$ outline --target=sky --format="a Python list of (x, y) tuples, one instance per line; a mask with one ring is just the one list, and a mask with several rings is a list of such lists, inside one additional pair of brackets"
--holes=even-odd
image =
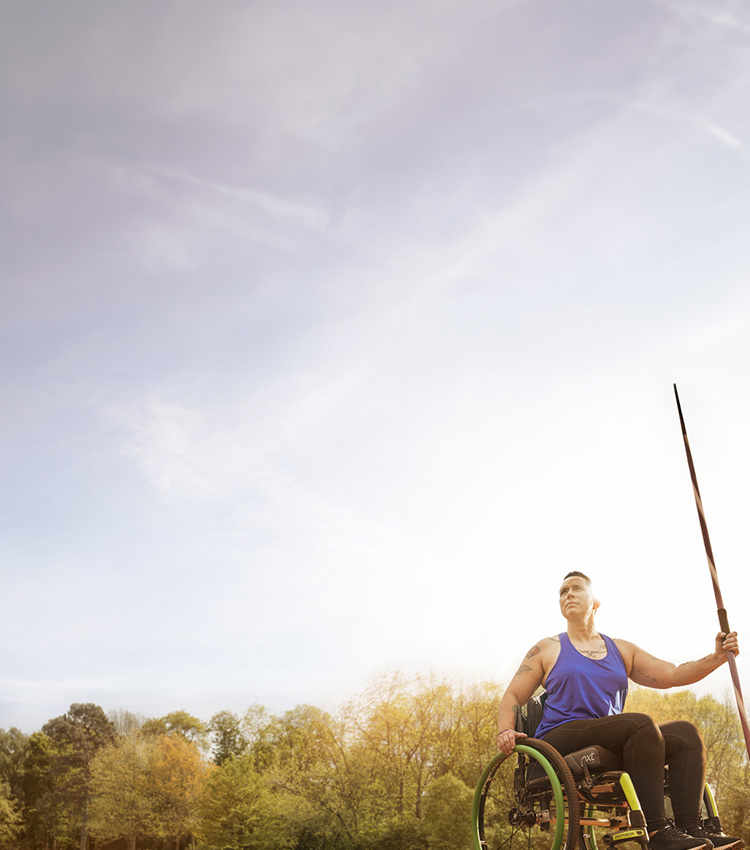
[[(679, 387), (729, 619), (744, 643), (748, 592), (747, 481), (750, 475), (749, 188), (750, 11), (738, 0), (595, 2), (424, 0), (406, 3), (217, 1), (114, 4), (76, 0), (55, 7), (5, 2), (0, 37), (0, 381), (2, 385), (0, 531), (0, 725), (31, 732), (78, 701), (155, 717), (182, 708), (200, 717), (260, 704), (277, 713), (307, 702), (331, 710), (393, 671), (448, 679), (460, 687), (508, 680), (533, 642), (565, 628), (556, 603), (559, 581), (570, 568), (591, 574), (600, 600), (597, 627), (678, 664), (711, 653), (718, 621), (671, 389)], [(723, 700), (731, 687), (726, 665), (694, 688)], [(750, 689), (750, 650), (737, 658), (740, 675)]]

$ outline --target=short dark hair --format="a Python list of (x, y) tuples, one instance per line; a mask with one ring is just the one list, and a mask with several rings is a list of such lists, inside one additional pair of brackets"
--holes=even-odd
[(590, 584), (592, 583), (590, 578), (585, 574), (579, 571), (571, 571), (564, 576), (563, 581), (570, 577), (580, 577)]

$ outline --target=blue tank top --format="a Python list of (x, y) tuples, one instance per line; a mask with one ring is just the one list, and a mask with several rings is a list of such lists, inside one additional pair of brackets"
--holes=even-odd
[(539, 738), (557, 726), (574, 719), (595, 718), (622, 713), (628, 688), (627, 672), (621, 655), (614, 642), (608, 637), (601, 634), (608, 652), (603, 659), (593, 659), (585, 656), (575, 649), (566, 633), (560, 633), (560, 653), (545, 683), (546, 695), (542, 717), (534, 736)]

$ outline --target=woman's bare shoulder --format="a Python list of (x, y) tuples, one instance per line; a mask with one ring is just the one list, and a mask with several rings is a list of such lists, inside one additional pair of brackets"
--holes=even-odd
[(636, 645), (631, 642), (621, 638), (612, 638), (624, 661), (629, 675), (633, 660), (634, 654), (637, 648)]
[(559, 636), (544, 637), (537, 641), (527, 652), (524, 660), (528, 662), (541, 662), (544, 667), (551, 656), (555, 656), (559, 650), (560, 643)]
[(553, 636), (545, 637), (538, 641), (536, 645), (544, 660), (556, 659), (560, 649), (560, 638), (558, 634)]

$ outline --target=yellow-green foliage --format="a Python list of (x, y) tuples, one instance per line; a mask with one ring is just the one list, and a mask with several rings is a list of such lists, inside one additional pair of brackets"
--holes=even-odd
[[(87, 780), (89, 828), (100, 844), (119, 838), (138, 850), (154, 847), (185, 848), (191, 842), (206, 850), (436, 850), (470, 848), (471, 793), (482, 770), (495, 754), (496, 718), (502, 687), (489, 682), (461, 691), (445, 681), (386, 677), (332, 715), (312, 706), (301, 706), (274, 717), (255, 705), (242, 717), (220, 712), (206, 725), (180, 710), (118, 737), (115, 743), (98, 749)], [(0, 841), (23, 850), (41, 850), (56, 843), (58, 850), (73, 850), (78, 839), (68, 802), (70, 781), (51, 738), (37, 732), (27, 739), (6, 744), (25, 756), (6, 762), (15, 799), (0, 785)], [(679, 719), (694, 722), (706, 741), (708, 780), (713, 784), (725, 829), (750, 841), (750, 776), (734, 705), (685, 691), (672, 693), (635, 688), (628, 699), (627, 710), (647, 712), (659, 723)], [(498, 770), (486, 811), (489, 847), (501, 846), (510, 829), (507, 814), (513, 803), (511, 758)], [(549, 847), (549, 837), (541, 833), (531, 846), (536, 850)], [(206, 750), (210, 733), (213, 751)]]
[(16, 801), (14, 801), (10, 795), (10, 790), (6, 782), (0, 781), (0, 848), (9, 848), (13, 846), (21, 828), (21, 818)]

